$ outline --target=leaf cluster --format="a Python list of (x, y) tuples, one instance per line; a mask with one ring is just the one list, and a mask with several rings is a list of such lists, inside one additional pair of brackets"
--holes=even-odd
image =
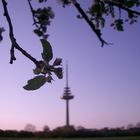
[(60, 58), (56, 58), (52, 65), (50, 63), (51, 59), (52, 61), (53, 55), (52, 48), (50, 44), (47, 40), (43, 39), (40, 40), (43, 48), (42, 56), (42, 60), (38, 62), (38, 64), (34, 70), (33, 71), (34, 74), (39, 76), (35, 76), (33, 79), (29, 80), (28, 79), (27, 86), (26, 84), (23, 88), (27, 90), (34, 90), (38, 89), (46, 83), (46, 82), (51, 83), (53, 79), (52, 77), (52, 73), (53, 73), (60, 79), (64, 78), (63, 77), (62, 66), (61, 68), (62, 59)]
[[(53, 79), (52, 77), (52, 73), (53, 73), (60, 79), (64, 78), (63, 77), (62, 66), (61, 68), (62, 59), (60, 58), (56, 58), (52, 65), (50, 62), (53, 58), (53, 52), (52, 47), (50, 43), (47, 39), (48, 35), (47, 34), (47, 26), (50, 25), (51, 19), (55, 18), (54, 17), (54, 14), (51, 7), (38, 8), (37, 10), (33, 9), (31, 2), (29, 0), (29, 3), (33, 17), (35, 27), (34, 32), (37, 36), (41, 38), (40, 41), (41, 45), (43, 50), (41, 54), (42, 56), (42, 60), (38, 61), (38, 63), (33, 71), (34, 74), (36, 75), (38, 75), (33, 78), (29, 80), (28, 79), (27, 86), (26, 84), (23, 88), (27, 90), (34, 90), (38, 89), (43, 86), (46, 82), (51, 83)], [(46, 0), (39, 0), (40, 4), (42, 2), (46, 2)]]
[[(123, 31), (124, 29), (124, 23), (126, 22), (130, 22), (128, 23), (132, 24), (136, 22), (137, 22), (137, 17), (138, 17), (134, 12), (129, 9), (131, 8), (138, 7), (140, 4), (139, 0), (94, 0), (92, 4), (89, 8), (87, 12), (90, 16), (93, 23), (95, 23), (97, 29), (100, 29), (105, 27), (106, 20), (106, 16), (110, 16), (112, 19), (112, 23), (111, 21), (110, 26), (119, 31)], [(126, 18), (124, 18), (124, 13), (121, 11), (125, 10), (126, 14)]]
[(47, 30), (47, 26), (50, 25), (51, 19), (55, 18), (54, 17), (54, 14), (51, 7), (47, 7), (47, 8), (45, 7), (43, 8), (38, 8), (38, 9), (33, 11), (33, 15), (34, 15), (35, 22), (34, 24), (36, 25), (36, 29), (34, 29), (34, 32), (40, 37), (42, 36), (47, 37), (47, 34), (45, 34)]

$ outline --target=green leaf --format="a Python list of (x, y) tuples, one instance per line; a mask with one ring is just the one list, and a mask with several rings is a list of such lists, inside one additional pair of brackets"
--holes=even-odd
[(41, 73), (41, 69), (37, 67), (32, 71), (35, 72), (33, 73), (37, 75)]
[(46, 77), (46, 81), (49, 83), (51, 83), (52, 79), (53, 81), (52, 75), (51, 77), (50, 75)]
[(61, 65), (62, 61), (62, 59), (60, 58), (56, 58), (53, 64), (53, 66), (56, 66)]
[(26, 84), (23, 88), (26, 90), (34, 90), (38, 89), (46, 83), (46, 77), (42, 75), (38, 76), (37, 76), (32, 79), (28, 80), (27, 86)]
[(119, 19), (115, 21), (116, 23), (116, 27), (118, 31), (124, 31), (123, 26), (123, 20), (121, 19)]
[(38, 35), (40, 37), (44, 34), (39, 30), (38, 29), (34, 29), (34, 33)]
[(55, 75), (60, 79), (64, 78), (63, 77), (63, 75), (62, 68), (60, 66), (59, 68), (55, 68), (54, 71)]
[(130, 1), (126, 1), (126, 5), (128, 8), (132, 8), (135, 4), (136, 2), (133, 0), (128, 0)]
[(47, 40), (43, 39), (39, 40), (41, 41), (43, 49), (42, 57), (45, 61), (49, 62), (53, 57), (53, 54), (51, 45)]

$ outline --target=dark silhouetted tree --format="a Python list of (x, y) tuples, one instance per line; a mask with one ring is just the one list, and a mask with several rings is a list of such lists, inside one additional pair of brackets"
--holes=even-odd
[(35, 125), (29, 123), (29, 124), (26, 125), (24, 129), (25, 131), (30, 132), (35, 132), (36, 130), (36, 129)]
[(140, 122), (137, 122), (135, 127), (138, 128), (140, 128)]
[(50, 130), (49, 126), (45, 125), (43, 128), (43, 132), (49, 132)]

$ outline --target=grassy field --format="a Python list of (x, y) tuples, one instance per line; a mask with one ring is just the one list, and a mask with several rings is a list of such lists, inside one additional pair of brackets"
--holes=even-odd
[(55, 138), (57, 139), (53, 138), (55, 139), (51, 138), (0, 138), (0, 140), (140, 140), (140, 137), (112, 137), (108, 138)]

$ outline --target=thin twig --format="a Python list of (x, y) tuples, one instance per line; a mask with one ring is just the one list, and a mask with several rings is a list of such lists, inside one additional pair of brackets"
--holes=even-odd
[(30, 0), (27, 0), (32, 14), (32, 18), (34, 22), (34, 24), (38, 29), (39, 27), (39, 25), (38, 27), (37, 22), (34, 15), (34, 9), (33, 8)]
[(10, 64), (13, 64), (13, 61), (17, 59), (16, 58), (14, 52), (14, 45), (12, 44), (10, 52), (11, 55)]
[(10, 63), (12, 64), (15, 59), (16, 59), (14, 53), (14, 48), (16, 48), (18, 50), (25, 56), (29, 59), (36, 65), (38, 65), (39, 62), (33, 57), (23, 49), (22, 49), (18, 43), (16, 41), (15, 36), (14, 38), (13, 28), (10, 16), (9, 15), (7, 7), (7, 2), (4, 0), (2, 0), (2, 2), (4, 10), (4, 16), (6, 17), (9, 27), (9, 36), (12, 44), (10, 54), (11, 52), (11, 58)]
[(132, 10), (131, 9), (124, 6), (123, 5), (113, 1), (107, 0), (105, 0), (105, 2), (111, 5), (113, 5), (126, 11), (140, 16), (140, 12)]
[(96, 29), (95, 25), (93, 23), (88, 17), (84, 11), (81, 7), (79, 3), (75, 1), (72, 1), (73, 5), (75, 6), (78, 11), (82, 16), (91, 28), (93, 31), (97, 36), (101, 42), (101, 46), (103, 47), (105, 43), (107, 45), (110, 43), (108, 43), (100, 36), (102, 35), (99, 29)]

